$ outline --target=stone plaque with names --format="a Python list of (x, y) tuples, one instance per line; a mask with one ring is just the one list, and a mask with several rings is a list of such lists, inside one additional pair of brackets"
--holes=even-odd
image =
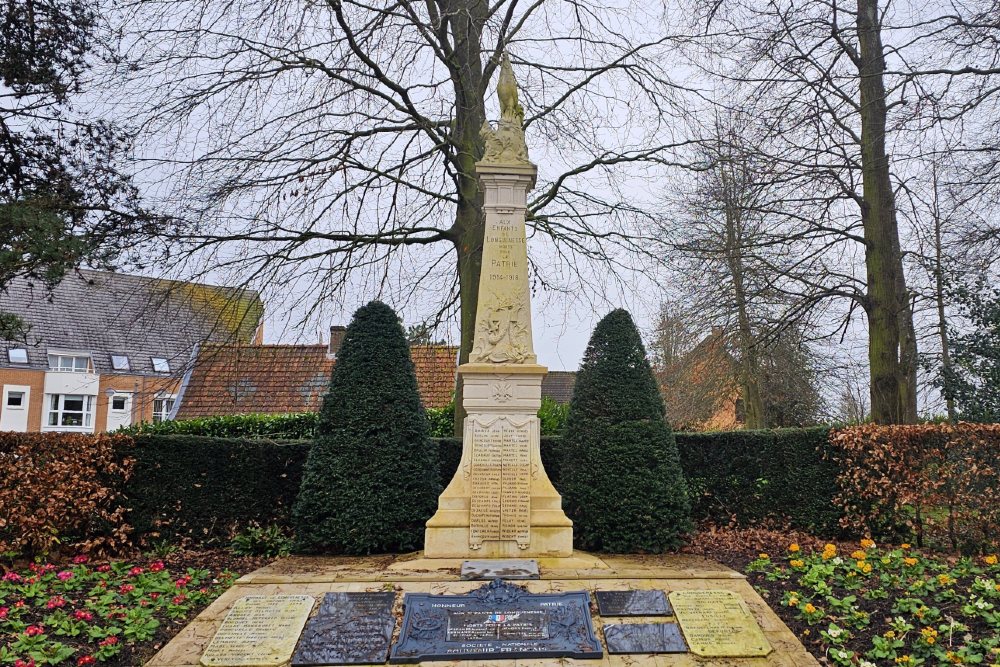
[(529, 658), (553, 658), (602, 659), (604, 650), (594, 633), (589, 607), (589, 594), (585, 591), (533, 594), (522, 587), (498, 578), (469, 593), (462, 595), (438, 595), (411, 593), (405, 594), (402, 630), (390, 656), (390, 663), (414, 663), (433, 660), (483, 660)]
[(621, 591), (595, 591), (599, 612), (603, 616), (669, 616), (673, 613), (666, 595), (663, 590), (625, 590)]
[(537, 559), (496, 559), (494, 560), (467, 560), (462, 563), (460, 574), (460, 578), (464, 580), (486, 580), (499, 578), (506, 579), (538, 579), (540, 575)]
[(315, 601), (310, 595), (276, 595), (272, 596), (246, 596), (235, 602), (201, 657), (200, 664), (206, 667), (279, 667), (288, 663)]
[(395, 594), (391, 592), (348, 592), (326, 594), (316, 615), (308, 621), (292, 659), (293, 667), (316, 665), (383, 664), (387, 657), (395, 624), (395, 618), (392, 612)]
[(687, 653), (687, 648), (677, 623), (638, 623), (636, 624), (621, 624), (605, 625), (603, 629), (609, 654), (646, 654), (669, 653)]
[(675, 614), (693, 654), (705, 657), (754, 657), (767, 655), (773, 650), (743, 599), (736, 592), (721, 590), (698, 590), (694, 591), (674, 591), (669, 595)]
[(470, 548), (478, 549), (484, 541), (515, 540), (520, 547), (527, 548), (530, 542), (530, 483), (531, 475), (530, 434), (528, 424), (516, 426), (503, 417), (487, 425), (473, 421), (471, 468)]

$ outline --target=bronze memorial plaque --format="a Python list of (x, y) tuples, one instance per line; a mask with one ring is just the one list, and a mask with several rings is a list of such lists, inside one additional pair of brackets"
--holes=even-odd
[(526, 547), (530, 541), (530, 437), (528, 424), (517, 426), (502, 417), (487, 425), (474, 420), (470, 480), (472, 490), (470, 520), (470, 547), (477, 548), (486, 540), (516, 540), (519, 545)]
[(669, 596), (675, 615), (692, 653), (705, 657), (755, 657), (768, 655), (773, 650), (743, 599), (736, 592), (721, 590), (672, 591)]
[(271, 596), (247, 596), (236, 601), (218, 629), (199, 661), (206, 667), (279, 667), (289, 662), (303, 628), (315, 602), (310, 595), (275, 595)]

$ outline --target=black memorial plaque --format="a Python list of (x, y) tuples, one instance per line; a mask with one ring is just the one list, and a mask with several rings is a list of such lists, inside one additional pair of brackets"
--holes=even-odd
[(604, 626), (604, 634), (609, 654), (638, 654), (683, 653), (687, 652), (687, 646), (676, 623), (642, 623), (640, 624), (617, 624)]
[(292, 659), (292, 667), (304, 667), (313, 665), (368, 664), (384, 664), (388, 653), (395, 624), (395, 618), (391, 612), (396, 594), (389, 592), (353, 592), (349, 593), (326, 593), (317, 614), (307, 622)]
[(586, 591), (536, 594), (529, 593), (526, 589), (498, 578), (469, 593), (462, 595), (439, 595), (407, 593), (404, 598), (404, 615), (399, 639), (393, 647), (390, 663), (414, 663), (433, 660), (542, 658), (561, 657), (584, 659), (602, 659), (604, 650), (594, 633), (589, 607), (589, 596)]
[(599, 612), (603, 616), (649, 616), (672, 615), (672, 610), (666, 595), (663, 590), (625, 590), (623, 591), (595, 591)]

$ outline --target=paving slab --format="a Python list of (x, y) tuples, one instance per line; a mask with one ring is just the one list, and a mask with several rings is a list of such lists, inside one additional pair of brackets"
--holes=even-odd
[[(555, 667), (561, 665), (603, 667), (815, 667), (819, 665), (740, 573), (708, 559), (684, 555), (646, 556), (596, 556), (576, 551), (571, 559), (539, 559), (540, 579), (516, 581), (534, 594), (580, 590), (661, 590), (665, 591), (726, 590), (740, 594), (774, 650), (769, 656), (754, 658), (702, 658), (689, 653), (662, 655), (607, 655), (599, 660), (579, 660), (560, 658), (485, 660), (427, 661), (418, 664), (428, 667), (468, 667), (490, 665), (501, 667)], [(425, 559), (420, 552), (399, 556), (351, 557), (286, 557), (241, 577), (147, 663), (145, 667), (196, 667), (203, 652), (232, 605), (242, 597), (256, 595), (311, 595), (320, 601), (327, 592), (389, 591), (399, 593), (463, 594), (481, 587), (482, 581), (460, 581), (461, 559)], [(646, 618), (600, 616), (592, 604), (595, 634), (603, 642), (603, 625), (650, 621)], [(397, 595), (394, 612), (401, 617), (403, 595)], [(671, 615), (657, 620), (676, 622)]]

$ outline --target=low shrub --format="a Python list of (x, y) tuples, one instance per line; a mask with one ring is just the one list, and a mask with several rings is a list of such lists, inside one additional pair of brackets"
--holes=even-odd
[(1000, 543), (1000, 507), (995, 500), (1000, 494), (1000, 468), (997, 463), (997, 453), (1000, 448), (1000, 424), (977, 424), (961, 423), (888, 426), (870, 424), (837, 430), (830, 437), (834, 447), (831, 457), (836, 463), (841, 491), (835, 500), (843, 510), (842, 525), (855, 531), (875, 535), (898, 533), (901, 529), (911, 534), (918, 545), (973, 552)]
[(75, 542), (81, 551), (114, 552), (128, 546), (132, 532), (119, 501), (119, 491), (134, 470), (130, 437), (119, 435), (92, 436), (80, 434), (0, 432), (0, 553), (30, 555), (46, 553), (62, 542)]
[(284, 440), (311, 439), (315, 434), (319, 418), (319, 413), (255, 414), (230, 415), (181, 420), (168, 420), (155, 423), (146, 422), (123, 429), (123, 432), (135, 435), (189, 435), (228, 438), (251, 438), (258, 437)]
[(287, 556), (290, 552), (292, 547), (292, 539), (285, 534), (284, 528), (273, 524), (265, 527), (255, 525), (249, 526), (234, 537), (230, 547), (231, 551), (238, 556), (258, 556), (272, 558)]

